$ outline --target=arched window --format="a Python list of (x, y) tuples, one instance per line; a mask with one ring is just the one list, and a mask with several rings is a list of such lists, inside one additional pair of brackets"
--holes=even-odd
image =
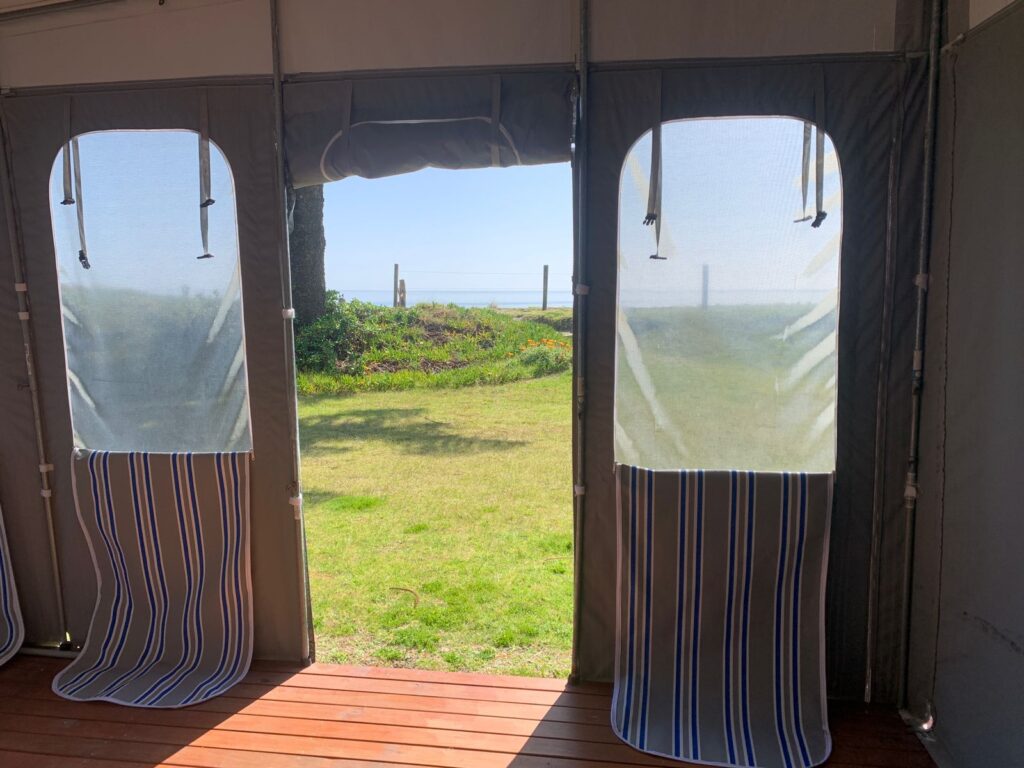
[[(824, 134), (820, 168), (809, 125), (788, 117), (740, 117), (680, 120), (662, 125), (660, 157), (661, 184), (651, 184), (652, 133), (644, 135), (629, 151), (620, 177), (615, 448), (617, 462), (654, 468), (735, 469), (766, 471), (833, 471), (835, 464), (839, 258), (842, 222), (842, 187), (835, 148)], [(826, 216), (817, 215), (816, 196)]]
[[(50, 178), (51, 210), (60, 289), (70, 404), (76, 446), (119, 451), (238, 451), (251, 449), (235, 196), (230, 167), (219, 148), (210, 145), (209, 190), (201, 189), (199, 135), (190, 131), (107, 131), (80, 135), (57, 155)], [(201, 210), (205, 210), (207, 236), (201, 226)]]

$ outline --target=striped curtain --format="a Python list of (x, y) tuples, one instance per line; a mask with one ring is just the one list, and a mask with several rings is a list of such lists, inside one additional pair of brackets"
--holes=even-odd
[(72, 462), (76, 505), (80, 521), (91, 548), (98, 579), (98, 597), (85, 647), (75, 661), (55, 678), (52, 689), (61, 696), (75, 700), (101, 700), (141, 707), (180, 707), (201, 702), (225, 692), (245, 675), (251, 662), (253, 630), (249, 546), (249, 470), (247, 453), (175, 454), (80, 452)]
[(612, 721), (617, 734), (633, 747), (654, 754), (703, 764), (787, 768), (815, 766), (827, 759), (832, 745), (827, 725), (824, 668), (824, 592), (833, 474), (760, 473), (733, 471), (655, 471), (621, 465), (617, 467), (618, 507), (618, 596), (616, 666)]
[(24, 637), (24, 626), (20, 612), (2, 514), (0, 509), (0, 666), (9, 660), (19, 649)]

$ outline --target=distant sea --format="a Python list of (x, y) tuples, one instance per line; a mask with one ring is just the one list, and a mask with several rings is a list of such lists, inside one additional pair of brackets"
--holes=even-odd
[[(431, 291), (427, 290), (409, 290), (407, 294), (407, 305), (426, 303), (454, 304), (466, 307), (480, 307), (495, 306), (503, 308), (521, 308), (540, 307), (542, 302), (541, 291), (531, 290), (516, 291), (512, 290), (480, 291), (472, 290)], [(367, 302), (387, 306), (392, 306), (393, 296), (392, 290), (339, 290), (346, 299), (356, 299)], [(571, 291), (548, 291), (548, 307), (571, 307), (573, 302)]]
[[(528, 308), (541, 306), (541, 292), (534, 290), (496, 290), (492, 291), (464, 290), (434, 291), (426, 290), (409, 290), (406, 304), (429, 303), (454, 304), (466, 307)], [(709, 303), (715, 305), (775, 304), (813, 304), (822, 300), (829, 292), (820, 290), (788, 290), (766, 289), (762, 290), (727, 290), (710, 292)], [(701, 300), (700, 290), (648, 290), (641, 293), (634, 292), (620, 297), (626, 307), (698, 306)], [(346, 299), (355, 299), (390, 307), (393, 299), (391, 290), (340, 290)], [(571, 291), (549, 291), (548, 307), (571, 307), (573, 303)]]

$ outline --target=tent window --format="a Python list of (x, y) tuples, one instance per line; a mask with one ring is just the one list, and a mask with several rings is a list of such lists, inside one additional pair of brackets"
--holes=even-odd
[[(821, 203), (826, 216), (815, 228), (815, 153), (806, 139), (804, 122), (784, 116), (680, 120), (662, 125), (660, 193), (651, 186), (652, 136), (649, 131), (629, 151), (620, 177), (615, 448), (618, 462), (661, 469), (739, 469), (761, 471), (831, 471), (835, 468), (838, 303), (842, 191), (837, 155), (830, 139), (825, 136)], [(659, 229), (649, 225), (649, 200), (657, 193)]]
[[(51, 173), (50, 194), (75, 445), (98, 450), (168, 452), (244, 451), (251, 448), (235, 196), (231, 171), (221, 150), (210, 144), (208, 184), (201, 176), (202, 141), (195, 131), (105, 131), (79, 136), (58, 153)], [(205, 211), (208, 250), (205, 246), (201, 211)]]

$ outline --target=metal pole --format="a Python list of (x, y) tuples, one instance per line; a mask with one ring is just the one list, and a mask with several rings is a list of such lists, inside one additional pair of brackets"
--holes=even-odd
[(60, 648), (70, 647), (71, 641), (63, 597), (63, 583), (57, 547), (49, 474), (53, 468), (46, 455), (45, 438), (38, 387), (38, 379), (34, 357), (34, 337), (32, 332), (30, 306), (16, 212), (15, 189), (11, 171), (10, 144), (6, 113), (0, 96), (0, 136), (4, 147), (0, 154), (0, 173), (7, 182), (5, 198), (5, 211), (21, 331), (23, 343), (25, 364), (34, 422), (40, 484), (46, 522), (54, 596), (60, 624), (61, 637), (59, 643)]
[(939, 49), (941, 29), (941, 0), (932, 0), (931, 7), (926, 118), (923, 151), (923, 171), (919, 243), (915, 323), (915, 343), (913, 356), (910, 442), (904, 501), (905, 517), (902, 597), (903, 613), (901, 631), (902, 651), (900, 661), (899, 702), (901, 710), (907, 706), (910, 647), (910, 628), (912, 609), (912, 585), (916, 515), (921, 410), (928, 278), (935, 155), (934, 139), (936, 128), (939, 67)]
[(707, 309), (709, 305), (709, 264), (702, 264), (702, 282), (701, 305), (703, 309)]
[(282, 312), (284, 320), (284, 359), (286, 375), (286, 394), (289, 410), (289, 435), (292, 458), (292, 476), (290, 487), (296, 540), (297, 572), (299, 592), (302, 662), (309, 663), (312, 652), (311, 641), (308, 580), (300, 474), (300, 463), (294, 345), (294, 336), (291, 277), (285, 190), (286, 185), (283, 140), (284, 126), (278, 0), (269, 0), (273, 70), (273, 93), (275, 116), (273, 137), (277, 168), (276, 190), (279, 213), (279, 263), (280, 267)]
[(587, 114), (589, 60), (589, 0), (579, 0), (579, 52), (577, 64), (578, 84), (575, 119), (574, 148), (572, 158), (574, 205), (573, 338), (573, 378), (574, 392), (573, 415), (573, 470), (574, 582), (573, 638), (570, 679), (579, 679), (579, 633), (583, 592), (581, 575), (582, 571), (585, 528), (584, 522), (585, 502), (585, 389), (586, 358), (585, 353), (587, 297), (588, 292), (586, 246), (588, 162)]
[(393, 307), (397, 308), (399, 305), (399, 285), (400, 281), (399, 272), (399, 264), (394, 264), (393, 287)]
[(543, 280), (542, 303), (542, 310), (546, 310), (548, 307), (548, 296), (549, 274), (549, 265), (543, 265)]

